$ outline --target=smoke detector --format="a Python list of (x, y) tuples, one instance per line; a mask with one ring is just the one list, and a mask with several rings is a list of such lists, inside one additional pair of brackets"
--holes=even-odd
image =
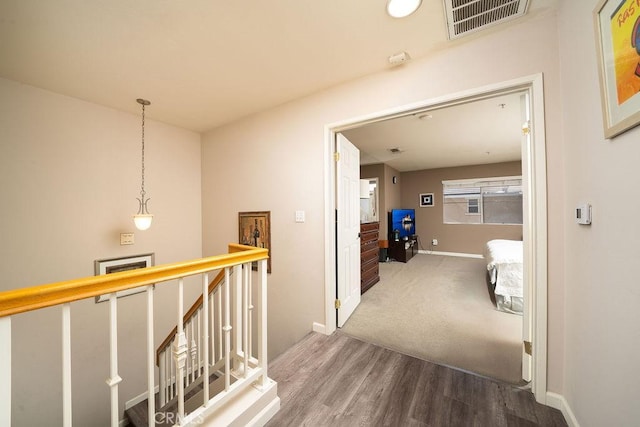
[(446, 16), (448, 31), (448, 38), (451, 40), (473, 32), (481, 30), (487, 27), (508, 21), (522, 16), (526, 14), (529, 0), (443, 0)]
[(405, 63), (411, 59), (410, 55), (406, 52), (405, 51), (401, 51), (401, 52), (396, 53), (388, 57), (388, 62), (393, 66), (397, 66)]

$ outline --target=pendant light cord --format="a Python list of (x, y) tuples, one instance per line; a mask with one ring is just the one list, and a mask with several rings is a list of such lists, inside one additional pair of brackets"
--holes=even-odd
[(145, 105), (143, 102), (142, 107), (142, 145), (141, 168), (141, 197), (144, 202), (145, 191), (144, 188), (145, 180), (144, 175), (145, 177), (145, 146), (144, 139), (145, 133), (144, 135), (145, 119)]

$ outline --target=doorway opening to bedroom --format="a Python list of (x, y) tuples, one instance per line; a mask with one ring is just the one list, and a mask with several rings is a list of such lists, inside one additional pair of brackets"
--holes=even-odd
[[(381, 282), (369, 290), (378, 304), (383, 296), (376, 288), (385, 282), (407, 285), (395, 293), (386, 296), (387, 315), (371, 313), (366, 293), (354, 316), (360, 316), (359, 310), (386, 324), (375, 335), (385, 335), (397, 340), (406, 329), (413, 334), (413, 347), (403, 352), (453, 366), (461, 364), (456, 359), (451, 362), (421, 355), (416, 347), (431, 347), (438, 354), (458, 333), (467, 344), (455, 344), (453, 353), (459, 356), (470, 355), (481, 358), (503, 340), (507, 330), (519, 335), (511, 350), (510, 364), (522, 371), (519, 377), (531, 381), (532, 390), (540, 402), (546, 392), (546, 304), (546, 198), (544, 133), (541, 75), (436, 99), (370, 116), (327, 126), (327, 148), (330, 155), (336, 149), (333, 137), (341, 132), (361, 150), (363, 158), (374, 157), (373, 168), (379, 168), (380, 240), (392, 239), (386, 214), (392, 209), (405, 208), (415, 210), (417, 255), (405, 263), (380, 263)], [(522, 176), (522, 225), (480, 224), (474, 232), (467, 224), (452, 232), (453, 224), (447, 224), (443, 218), (444, 191), (442, 182), (487, 178)], [(398, 142), (400, 138), (390, 138), (385, 129), (394, 121), (403, 122), (409, 128), (432, 127), (443, 111), (455, 111), (459, 118), (449, 123), (449, 127), (471, 137), (490, 133), (490, 119), (464, 119), (461, 110), (494, 107), (488, 114), (495, 116), (511, 107), (516, 111), (516, 156), (493, 145), (482, 145), (481, 138), (466, 137), (489, 158), (455, 165), (455, 159), (469, 158), (471, 149), (459, 148), (450, 155), (441, 144), (447, 138), (441, 133), (422, 140), (420, 144), (388, 147), (389, 141)], [(485, 314), (472, 314), (474, 310), (462, 309), (456, 332), (445, 324), (454, 308), (469, 307), (471, 298), (489, 300), (487, 264), (482, 258), (487, 241), (497, 239), (523, 242), (522, 296), (523, 316), (498, 311), (495, 305)], [(327, 162), (327, 223), (334, 212), (337, 181), (334, 162)], [(327, 295), (336, 287), (335, 254), (328, 249), (327, 276)], [(433, 162), (425, 168), (400, 170), (398, 152), (416, 164), (424, 157)], [(332, 297), (330, 306), (327, 300), (326, 332), (335, 331), (335, 310)], [(375, 146), (359, 143), (361, 137), (375, 139), (371, 134), (381, 136), (388, 142)], [(482, 214), (482, 202), (467, 202), (467, 214)], [(500, 331), (491, 317), (509, 318), (508, 325)], [(483, 357), (489, 365), (505, 365), (500, 357)], [(437, 283), (444, 284), (444, 288), (422, 293), (424, 286)], [(327, 224), (327, 248), (336, 247), (329, 231), (332, 224)], [(532, 355), (525, 354), (523, 341), (534, 342)], [(407, 311), (414, 325), (393, 316)], [(358, 329), (349, 323), (357, 318), (352, 316), (344, 328)], [(476, 337), (483, 334), (490, 337), (481, 343)], [(421, 321), (421, 316), (431, 317), (428, 325)], [(473, 295), (469, 288), (471, 281), (476, 282)], [(496, 377), (489, 372), (475, 369), (481, 374)], [(478, 280), (485, 286), (478, 294)], [(425, 194), (429, 203), (421, 207)], [(427, 154), (422, 154), (416, 147), (424, 148)], [(371, 335), (371, 328), (360, 328)], [(515, 305), (508, 310), (519, 311)]]

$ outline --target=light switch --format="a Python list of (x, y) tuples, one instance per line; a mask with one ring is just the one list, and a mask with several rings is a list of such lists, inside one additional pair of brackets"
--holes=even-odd
[(121, 233), (120, 236), (120, 245), (133, 245), (134, 243), (134, 233)]
[(304, 223), (305, 221), (305, 211), (300, 211), (300, 210), (295, 212), (295, 222), (298, 223)]

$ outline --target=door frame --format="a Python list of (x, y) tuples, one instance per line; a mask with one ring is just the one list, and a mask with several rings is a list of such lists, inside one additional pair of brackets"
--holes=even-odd
[(336, 170), (334, 158), (336, 134), (342, 131), (391, 118), (414, 114), (421, 111), (459, 104), (510, 92), (528, 92), (530, 96), (532, 142), (528, 150), (524, 150), (527, 158), (521, 160), (528, 165), (530, 222), (523, 224), (523, 234), (531, 236), (525, 251), (525, 263), (531, 267), (525, 277), (529, 282), (529, 301), (524, 301), (531, 306), (530, 330), (533, 344), (532, 355), (532, 375), (531, 388), (537, 402), (546, 404), (547, 382), (547, 225), (546, 152), (543, 75), (539, 74), (532, 75), (400, 106), (366, 115), (328, 124), (324, 128), (324, 166), (325, 246), (325, 325), (317, 325), (313, 328), (328, 335), (337, 330), (335, 309), (336, 287), (336, 245), (335, 232), (336, 210)]

